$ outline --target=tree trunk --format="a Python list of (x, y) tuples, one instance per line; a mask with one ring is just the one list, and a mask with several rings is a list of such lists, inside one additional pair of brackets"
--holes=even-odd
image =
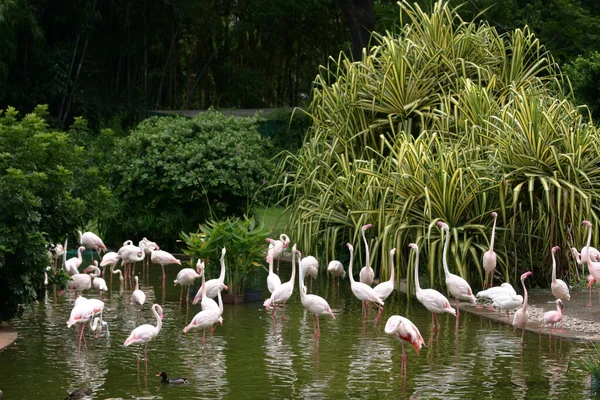
[(374, 0), (338, 0), (339, 7), (341, 8), (344, 20), (350, 31), (352, 44), (352, 54), (354, 61), (361, 60), (363, 48), (368, 48), (371, 34), (374, 28)]

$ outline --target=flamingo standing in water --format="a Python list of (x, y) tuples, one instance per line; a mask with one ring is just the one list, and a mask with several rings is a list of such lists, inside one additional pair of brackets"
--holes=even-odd
[(73, 275), (78, 274), (78, 269), (81, 265), (83, 260), (82, 256), (82, 252), (86, 250), (84, 246), (80, 246), (78, 249), (78, 256), (66, 259), (67, 251), (63, 252), (63, 268), (69, 275)]
[(518, 328), (522, 329), (522, 337), (521, 344), (525, 343), (524, 342), (524, 330), (526, 326), (528, 318), (527, 304), (528, 298), (528, 293), (524, 282), (527, 277), (533, 274), (529, 271), (521, 275), (520, 279), (523, 287), (524, 293), (524, 300), (521, 308), (514, 313), (512, 325), (514, 326), (513, 332), (514, 336), (516, 333), (516, 329)]
[[(586, 305), (590, 307), (592, 306), (591, 291), (591, 286), (596, 282), (600, 282), (600, 262), (593, 261), (592, 257), (591, 246), (592, 226), (590, 221), (586, 220), (582, 222), (583, 225), (588, 227), (588, 234), (587, 245), (582, 249), (581, 256), (581, 261), (586, 263), (588, 267), (588, 272), (589, 274), (588, 279), (589, 301), (590, 302)], [(600, 297), (600, 289), (599, 291), (599, 299)], [(593, 277), (591, 280), (589, 276)]]
[(75, 292), (80, 294), (85, 290), (89, 290), (92, 286), (92, 278), (89, 274), (85, 273), (77, 273), (79, 274), (72, 275), (67, 283), (67, 290)]
[(369, 286), (373, 285), (374, 277), (374, 271), (370, 265), (370, 256), (368, 243), (366, 238), (365, 231), (373, 226), (372, 224), (367, 224), (362, 226), (361, 230), (363, 239), (365, 244), (365, 266), (360, 270), (359, 277), (359, 281)]
[(489, 275), (490, 287), (493, 287), (493, 280), (494, 272), (496, 268), (497, 260), (496, 254), (493, 249), (494, 245), (495, 232), (497, 217), (497, 213), (492, 211), (492, 215), (494, 219), (491, 237), (489, 250), (484, 253), (483, 260), (483, 265), (485, 273), (483, 288), (485, 289), (487, 284), (488, 278)]
[(411, 345), (419, 355), (422, 346), (426, 344), (418, 329), (411, 321), (404, 317), (397, 315), (393, 315), (388, 320), (385, 327), (385, 332), (400, 341), (402, 345), (402, 369), (406, 375), (406, 365), (407, 357), (405, 351), (404, 343)]
[(140, 357), (141, 345), (145, 343), (145, 361), (147, 364), (147, 350), (148, 342), (158, 335), (162, 326), (163, 310), (159, 304), (153, 304), (152, 311), (156, 318), (156, 326), (148, 324), (144, 324), (135, 328), (131, 333), (124, 343), (126, 347), (132, 344), (137, 344), (139, 345), (137, 361), (139, 365)]
[(295, 269), (297, 249), (295, 243), (292, 248), (292, 272), (290, 280), (282, 284), (276, 289), (273, 292), (270, 298), (266, 300), (263, 304), (267, 310), (274, 308), (273, 319), (276, 320), (277, 307), (279, 304), (283, 304), (282, 322), (284, 321), (285, 309), (286, 303), (292, 295), (293, 291), (295, 276)]
[(160, 264), (162, 268), (163, 278), (163, 282), (166, 278), (164, 267), (165, 265), (174, 264), (181, 265), (181, 261), (173, 256), (173, 255), (165, 251), (161, 250), (154, 250), (151, 254), (151, 262), (155, 264)]
[(228, 290), (228, 287), (224, 284), (225, 276), (225, 262), (224, 260), (226, 252), (225, 246), (222, 250), (220, 261), (221, 269), (219, 278), (209, 280), (205, 282), (196, 294), (192, 303), (194, 305), (202, 299), (202, 290), (205, 284), (206, 286), (206, 298), (214, 299), (221, 290)]
[(541, 331), (545, 324), (550, 324), (549, 336), (551, 337), (552, 331), (556, 324), (560, 322), (562, 323), (563, 316), (562, 311), (563, 307), (563, 303), (561, 299), (556, 299), (556, 305), (557, 309), (555, 310), (544, 313), (541, 326), (538, 330), (538, 333), (541, 337)]
[(174, 281), (174, 285), (175, 287), (178, 283), (181, 287), (180, 294), (180, 306), (182, 301), (182, 296), (184, 287), (187, 287), (186, 294), (186, 305), (189, 303), (189, 295), (187, 295), (189, 291), (189, 287), (194, 284), (195, 280), (201, 276), (200, 272), (204, 270), (204, 263), (199, 259), (196, 265), (196, 270), (189, 268), (185, 268), (179, 271), (178, 275)]
[(266, 241), (269, 242), (269, 247), (267, 253), (266, 262), (269, 263), (276, 257), (278, 262), (277, 265), (277, 275), (279, 275), (279, 268), (280, 258), (283, 253), (284, 249), (287, 248), (290, 242), (290, 238), (285, 234), (280, 234), (279, 240), (274, 240), (270, 238), (267, 238)]
[(326, 300), (317, 295), (311, 294), (306, 294), (306, 289), (303, 284), (305, 272), (300, 265), (299, 278), (299, 288), (302, 306), (314, 317), (313, 322), (314, 337), (319, 339), (320, 335), (319, 316), (324, 315), (330, 315), (335, 320), (335, 316)]
[(280, 286), (281, 286), (281, 281), (278, 275), (273, 272), (273, 258), (271, 258), (268, 265), (269, 265), (267, 280), (267, 285), (268, 289), (271, 294)]
[(98, 262), (95, 260), (93, 260), (93, 264), (85, 269), (84, 272), (89, 271), (94, 271), (90, 276), (92, 279), (92, 288), (99, 291), (99, 295), (103, 298), (103, 292), (107, 291), (108, 288), (104, 279), (100, 277), (101, 272), (98, 266)]
[(447, 261), (447, 250), (450, 238), (449, 227), (446, 223), (439, 221), (438, 226), (442, 228), (446, 235), (446, 238), (443, 250), (443, 267), (445, 275), (445, 279), (447, 287), (451, 294), (456, 300), (456, 317), (459, 318), (460, 314), (460, 300), (467, 300), (476, 305), (477, 300), (472, 291), (470, 286), (466, 280), (459, 276), (449, 272)]
[(124, 271), (125, 279), (129, 280), (131, 277), (132, 266), (136, 266), (134, 264), (144, 259), (144, 253), (142, 249), (137, 246), (133, 245), (132, 241), (128, 239), (118, 251), (118, 255), (122, 261), (122, 265), (124, 266)]
[(302, 258), (300, 262), (299, 268), (303, 269), (305, 272), (305, 274), (313, 278), (310, 281), (310, 286), (309, 293), (312, 293), (312, 286), (313, 280), (317, 278), (318, 274), (318, 263), (317, 259), (313, 256), (307, 256)]
[(377, 323), (379, 318), (383, 311), (384, 302), (378, 295), (374, 288), (364, 283), (355, 281), (352, 273), (353, 255), (353, 247), (350, 243), (346, 243), (350, 253), (350, 258), (348, 270), (349, 278), (351, 286), (351, 290), (357, 299), (361, 300), (363, 313), (363, 322), (366, 322), (366, 307), (371, 303), (375, 304), (379, 310), (375, 324)]
[(337, 280), (337, 284), (338, 294), (339, 296), (340, 284), (340, 279), (345, 279), (345, 277), (346, 273), (342, 263), (341, 262), (337, 260), (332, 260), (328, 265), (327, 270), (331, 275), (333, 279), (334, 284), (334, 286)]
[(87, 343), (85, 338), (84, 331), (85, 324), (93, 318), (94, 314), (94, 306), (90, 303), (86, 301), (80, 301), (75, 304), (72, 310), (69, 318), (66, 324), (68, 328), (71, 328), (72, 326), (77, 324), (81, 325), (79, 338), (79, 342), (78, 351), (80, 351), (82, 338), (84, 342), (87, 349)]
[(409, 247), (415, 250), (415, 264), (414, 269), (415, 293), (418, 301), (427, 309), (432, 313), (432, 332), (435, 327), (435, 320), (437, 320), (437, 330), (439, 331), (441, 327), (437, 314), (445, 312), (450, 314), (456, 317), (456, 310), (452, 308), (447, 298), (441, 293), (434, 289), (421, 289), (419, 282), (418, 270), (419, 264), (419, 253), (418, 246), (410, 242)]
[(135, 289), (132, 293), (131, 298), (132, 303), (135, 305), (139, 306), (140, 310), (140, 317), (141, 315), (143, 305), (145, 302), (146, 297), (145, 293), (141, 290), (139, 288), (139, 279), (137, 275), (134, 277), (135, 281)]
[(557, 299), (566, 300), (570, 300), (570, 296), (569, 289), (566, 283), (562, 280), (556, 278), (556, 263), (555, 254), (558, 249), (559, 251), (559, 246), (554, 246), (551, 250), (552, 260), (553, 264), (552, 271), (552, 278), (551, 289), (552, 293)]
[(80, 243), (81, 245), (88, 249), (96, 251), (100, 260), (101, 258), (101, 251), (108, 251), (105, 245), (100, 237), (94, 233), (89, 231), (84, 233), (79, 231)]
[(395, 268), (394, 257), (396, 252), (396, 248), (393, 248), (390, 252), (390, 264), (391, 266), (390, 279), (386, 281), (379, 283), (374, 289), (378, 296), (384, 301), (389, 297), (395, 288)]
[[(203, 310), (196, 314), (192, 320), (183, 330), (184, 333), (186, 333), (191, 329), (203, 329), (202, 343), (205, 344), (205, 337), (206, 329), (210, 327), (210, 331), (211, 337), (215, 324), (223, 322), (222, 316), (223, 308), (221, 295), (221, 291), (217, 291), (217, 295), (219, 306), (217, 309), (210, 308), (212, 309)], [(207, 285), (203, 284), (202, 295), (204, 299), (206, 296), (206, 286)]]

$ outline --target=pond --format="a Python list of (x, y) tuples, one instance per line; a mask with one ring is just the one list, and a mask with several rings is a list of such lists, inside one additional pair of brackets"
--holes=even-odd
[[(67, 329), (66, 323), (73, 305), (73, 296), (52, 293), (21, 318), (12, 321), (20, 334), (17, 342), (0, 353), (0, 389), (4, 391), (4, 399), (63, 399), (74, 388), (87, 386), (93, 389), (93, 399), (163, 399), (372, 398), (407, 397), (457, 399), (472, 398), (590, 398), (590, 382), (586, 374), (569, 365), (569, 361), (581, 358), (589, 349), (582, 343), (544, 337), (527, 332), (523, 346), (515, 340), (510, 327), (462, 312), (457, 332), (454, 317), (441, 315), (442, 330), (432, 335), (430, 314), (416, 300), (410, 301), (396, 291), (388, 300), (382, 322), (374, 328), (372, 321), (363, 326), (360, 301), (353, 297), (347, 280), (342, 282), (339, 297), (321, 265), (320, 277), (313, 285), (313, 291), (327, 299), (337, 318), (321, 317), (321, 339), (314, 340), (311, 319), (302, 308), (296, 286), (293, 297), (288, 304), (285, 323), (275, 322), (259, 302), (225, 306), (222, 326), (217, 327), (212, 338), (203, 346), (201, 340), (202, 332), (195, 329), (184, 335), (182, 330), (200, 309), (199, 305), (186, 307), (179, 304), (180, 288), (172, 286), (179, 267), (167, 266), (166, 286), (163, 290), (160, 266), (151, 266), (149, 279), (142, 279), (140, 287), (148, 295), (141, 317), (130, 301), (131, 290), (120, 288), (118, 278), (113, 281), (112, 290), (104, 296), (105, 306), (104, 316), (110, 327), (110, 339), (88, 335), (87, 347), (78, 352), (76, 328)], [(407, 377), (401, 374), (401, 344), (385, 334), (383, 328), (388, 317), (398, 313), (412, 320), (427, 342), (419, 355), (408, 345)], [(137, 364), (137, 346), (124, 347), (123, 343), (133, 329), (143, 323), (156, 324), (150, 308), (155, 301), (164, 309), (163, 329), (148, 346), (148, 361)], [(187, 377), (188, 385), (161, 385), (156, 373), (164, 370), (172, 377)], [(282, 265), (282, 281), (289, 279), (289, 265)], [(99, 296), (88, 291), (87, 298)]]

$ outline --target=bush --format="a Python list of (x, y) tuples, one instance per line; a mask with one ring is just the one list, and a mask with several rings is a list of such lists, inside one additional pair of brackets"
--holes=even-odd
[[(38, 106), (34, 112), (19, 120), (17, 111), (12, 107), (0, 113), (0, 322), (20, 315), (28, 304), (43, 295), (44, 272), (50, 261), (47, 254), (48, 239), (55, 243), (70, 231), (81, 225), (85, 216), (95, 214), (95, 209), (86, 209), (86, 201), (82, 189), (83, 179), (89, 176), (85, 167), (84, 148), (73, 144), (68, 133), (50, 130), (45, 120), (46, 106)], [(97, 192), (87, 192), (86, 196), (94, 196)]]
[(260, 190), (268, 181), (270, 165), (265, 155), (270, 142), (261, 137), (257, 130), (257, 118), (228, 118), (219, 112), (208, 111), (192, 119), (181, 117), (152, 117), (142, 122), (129, 136), (117, 141), (109, 173), (115, 193), (121, 202), (118, 213), (112, 218), (103, 221), (108, 240), (117, 243), (126, 238), (150, 237), (167, 248), (173, 248), (180, 231), (193, 231), (205, 219), (244, 214), (250, 204), (261, 204)]

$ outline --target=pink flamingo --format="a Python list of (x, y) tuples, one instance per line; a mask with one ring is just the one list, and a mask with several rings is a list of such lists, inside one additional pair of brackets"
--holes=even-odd
[(524, 330), (526, 326), (528, 318), (527, 304), (528, 298), (528, 293), (524, 282), (527, 277), (532, 275), (532, 272), (528, 271), (521, 275), (520, 279), (523, 287), (524, 293), (524, 300), (521, 308), (514, 313), (512, 325), (514, 326), (513, 332), (514, 336), (516, 333), (516, 329), (518, 328), (522, 329), (522, 338), (521, 343), (524, 344)]
[[(583, 225), (588, 227), (588, 234), (587, 245), (582, 249), (581, 256), (581, 261), (587, 263), (589, 275), (591, 275), (593, 279), (588, 279), (589, 300), (589, 304), (586, 306), (592, 307), (591, 290), (591, 286), (596, 282), (600, 281), (600, 262), (596, 262), (592, 260), (590, 248), (592, 232), (592, 226), (590, 221), (586, 220), (582, 222)], [(600, 297), (600, 289), (599, 291), (599, 299)]]
[(414, 266), (415, 293), (418, 301), (432, 313), (432, 332), (435, 327), (434, 317), (437, 322), (437, 330), (439, 331), (441, 327), (437, 314), (444, 312), (448, 313), (456, 317), (456, 311), (450, 304), (446, 297), (435, 289), (421, 289), (419, 282), (418, 272), (419, 266), (419, 250), (417, 245), (410, 242), (409, 247), (415, 250), (415, 268)]
[(449, 272), (447, 261), (447, 250), (450, 238), (449, 227), (446, 223), (439, 221), (438, 226), (442, 228), (446, 235), (446, 238), (443, 250), (443, 267), (445, 275), (445, 279), (447, 287), (451, 294), (456, 300), (456, 317), (459, 318), (460, 314), (460, 300), (467, 300), (476, 305), (476, 297), (474, 296), (470, 286), (466, 280), (459, 276)]
[(79, 344), (78, 351), (80, 351), (82, 338), (84, 342), (87, 349), (87, 343), (85, 338), (84, 331), (85, 324), (93, 318), (94, 314), (94, 308), (92, 304), (86, 301), (82, 301), (75, 304), (72, 310), (69, 318), (66, 323), (68, 328), (70, 328), (74, 325), (78, 324), (81, 325), (79, 339)]
[(311, 276), (312, 280), (310, 280), (310, 288), (309, 293), (312, 293), (312, 283), (314, 279), (316, 279), (318, 275), (318, 263), (317, 259), (313, 256), (305, 256), (300, 262), (299, 268), (304, 270), (306, 275)]
[(290, 238), (285, 234), (280, 234), (279, 240), (274, 240), (270, 238), (267, 238), (266, 241), (269, 242), (269, 247), (267, 253), (266, 262), (269, 263), (276, 257), (278, 261), (277, 266), (277, 275), (279, 275), (279, 268), (280, 258), (283, 253), (283, 250), (288, 247), (290, 242)]
[(302, 306), (314, 317), (313, 323), (314, 335), (315, 339), (320, 337), (319, 315), (330, 315), (335, 320), (335, 316), (326, 300), (317, 295), (311, 294), (306, 294), (306, 289), (303, 284), (305, 271), (300, 267), (299, 278), (299, 288)]
[(138, 262), (143, 260), (145, 256), (143, 250), (137, 246), (135, 246), (131, 240), (127, 240), (123, 245), (118, 251), (118, 255), (122, 261), (122, 265), (124, 266), (124, 274), (126, 280), (130, 279), (131, 275), (131, 269), (130, 264), (134, 265)]
[(92, 286), (92, 278), (89, 274), (85, 273), (77, 273), (79, 274), (72, 275), (67, 283), (67, 290), (75, 292), (81, 294), (85, 290), (89, 290)]
[(63, 254), (63, 258), (64, 262), (63, 268), (69, 275), (73, 275), (78, 274), (78, 269), (81, 265), (83, 260), (82, 257), (82, 252), (86, 250), (84, 246), (80, 246), (78, 249), (78, 256), (70, 258), (71, 259), (66, 259), (66, 250)]
[(493, 287), (493, 277), (497, 262), (497, 258), (496, 254), (493, 249), (494, 245), (495, 229), (496, 227), (497, 213), (492, 211), (492, 215), (494, 219), (490, 244), (489, 250), (484, 253), (483, 260), (483, 265), (485, 273), (483, 288), (485, 289), (487, 284), (488, 276), (490, 277), (490, 287)]
[(420, 353), (421, 347), (426, 344), (417, 327), (408, 319), (398, 315), (393, 315), (388, 320), (385, 327), (385, 332), (400, 341), (402, 345), (402, 369), (406, 374), (406, 364), (407, 358), (404, 345), (406, 343), (412, 346), (419, 355)]
[(151, 254), (151, 262), (155, 264), (160, 264), (162, 268), (163, 276), (163, 282), (166, 278), (164, 267), (165, 265), (174, 264), (181, 265), (181, 261), (173, 256), (173, 255), (165, 251), (161, 250), (154, 250)]
[(132, 344), (139, 344), (137, 361), (139, 365), (140, 357), (141, 345), (145, 343), (145, 360), (147, 364), (147, 350), (148, 342), (158, 335), (162, 326), (163, 310), (159, 304), (153, 304), (152, 311), (156, 318), (156, 326), (145, 324), (139, 326), (134, 329), (124, 343), (126, 347)]
[(331, 275), (332, 276), (334, 285), (336, 284), (336, 280), (337, 280), (337, 284), (338, 294), (339, 294), (340, 283), (340, 279), (345, 279), (345, 277), (346, 273), (342, 263), (341, 262), (337, 260), (332, 260), (328, 265), (327, 270)]
[(372, 287), (364, 283), (355, 281), (352, 273), (353, 255), (353, 247), (350, 243), (346, 243), (350, 253), (350, 258), (348, 272), (352, 291), (356, 298), (362, 302), (363, 318), (364, 323), (366, 320), (366, 306), (373, 302), (379, 309), (375, 323), (376, 324), (383, 311), (384, 302)]
[(219, 305), (213, 299), (208, 297), (205, 293), (208, 293), (208, 285), (206, 285), (205, 276), (205, 267), (203, 261), (200, 265), (200, 273), (202, 280), (202, 284), (200, 289), (197, 293), (201, 294), (201, 298), (200, 302), (201, 304), (201, 308), (203, 311), (208, 310), (215, 310), (219, 309)]
[(95, 260), (93, 260), (93, 264), (85, 269), (84, 272), (89, 271), (95, 271), (90, 275), (92, 279), (92, 288), (99, 291), (99, 295), (103, 298), (103, 292), (107, 291), (108, 288), (104, 279), (100, 277), (101, 272), (98, 266), (98, 262)]
[(108, 267), (111, 272), (110, 277), (110, 281), (111, 287), (112, 289), (112, 272), (114, 271), (114, 267), (117, 265), (120, 260), (118, 253), (114, 252), (108, 252), (106, 253), (105, 253), (100, 263), (100, 267), (103, 267), (102, 275), (104, 278), (107, 267)]
[(137, 275), (134, 277), (135, 281), (135, 289), (132, 293), (131, 298), (132, 303), (135, 305), (139, 306), (140, 310), (140, 317), (141, 315), (142, 308), (145, 301), (146, 297), (145, 293), (141, 290), (139, 288), (139, 279)]
[(89, 231), (84, 233), (79, 231), (80, 243), (81, 245), (88, 249), (96, 251), (100, 260), (101, 258), (101, 251), (108, 251), (105, 245), (100, 237), (94, 233)]
[(268, 310), (275, 308), (273, 315), (273, 319), (276, 319), (277, 306), (282, 303), (283, 305), (282, 321), (284, 321), (286, 303), (289, 299), (293, 293), (294, 282), (295, 278), (295, 263), (297, 251), (296, 244), (294, 244), (292, 248), (292, 272), (290, 280), (282, 284), (277, 288), (273, 291), (271, 297), (264, 302), (263, 305)]
[(551, 290), (553, 295), (557, 298), (563, 300), (570, 300), (570, 296), (569, 289), (566, 283), (562, 280), (556, 278), (556, 263), (555, 254), (558, 249), (559, 251), (559, 246), (554, 246), (551, 250), (552, 260), (553, 264), (552, 271), (552, 277)]
[(269, 291), (272, 294), (280, 285), (281, 287), (281, 281), (278, 275), (273, 272), (273, 259), (272, 257), (268, 263), (269, 266), (267, 280), (267, 287)]
[[(222, 316), (223, 308), (221, 295), (221, 291), (217, 291), (217, 296), (219, 305), (219, 309), (213, 309), (203, 310), (196, 314), (190, 323), (183, 330), (184, 333), (186, 333), (191, 329), (203, 329), (202, 343), (205, 344), (205, 337), (206, 329), (210, 327), (210, 331), (211, 337), (214, 330), (214, 326), (218, 323), (222, 324), (223, 321)], [(203, 296), (207, 295), (206, 294), (206, 285), (203, 285)]]
[(374, 289), (378, 296), (384, 301), (389, 297), (395, 288), (395, 268), (394, 257), (396, 252), (396, 248), (393, 248), (390, 252), (390, 264), (391, 266), (390, 279), (386, 281), (379, 283)]
[(561, 299), (557, 299), (556, 302), (557, 309), (544, 313), (542, 323), (538, 331), (538, 332), (541, 337), (541, 331), (545, 324), (550, 324), (551, 326), (549, 331), (549, 335), (551, 338), (552, 330), (558, 322), (562, 322), (563, 316), (562, 312), (563, 304)]
[[(178, 275), (174, 281), (174, 285), (175, 287), (178, 283), (181, 287), (180, 294), (180, 305), (182, 301), (182, 296), (184, 287), (189, 288), (186, 292), (187, 295), (190, 286), (194, 284), (195, 280), (201, 276), (200, 272), (204, 265), (202, 261), (199, 259), (196, 265), (196, 270), (189, 268), (185, 268), (179, 271)], [(189, 297), (190, 296), (186, 295), (186, 306), (189, 302)]]
[[(217, 296), (218, 292), (222, 290), (228, 290), (228, 287), (224, 284), (225, 276), (226, 269), (224, 260), (226, 252), (226, 248), (223, 248), (220, 260), (221, 269), (219, 278), (209, 280), (205, 282), (206, 288), (206, 297), (213, 299)], [(202, 298), (202, 290), (204, 285), (200, 288), (196, 294), (192, 303), (194, 305), (198, 303)]]
[(369, 286), (373, 285), (374, 277), (374, 271), (370, 265), (370, 256), (368, 243), (366, 238), (365, 231), (373, 226), (372, 224), (367, 224), (361, 227), (361, 231), (364, 243), (365, 243), (365, 266), (360, 270), (359, 277), (359, 281)]

